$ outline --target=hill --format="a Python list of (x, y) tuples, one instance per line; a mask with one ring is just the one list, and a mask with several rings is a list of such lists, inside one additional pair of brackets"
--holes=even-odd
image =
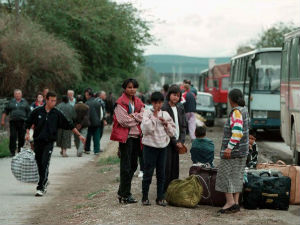
[[(203, 70), (208, 68), (208, 64), (210, 59), (212, 59), (213, 58), (203, 57), (192, 57), (177, 55), (149, 55), (145, 56), (145, 63), (147, 67), (151, 67), (152, 68), (158, 73), (171, 73), (176, 72), (174, 73), (191, 74), (197, 74), (201, 72)], [(226, 63), (230, 62), (230, 57), (216, 57), (215, 60), (216, 64), (219, 64)]]

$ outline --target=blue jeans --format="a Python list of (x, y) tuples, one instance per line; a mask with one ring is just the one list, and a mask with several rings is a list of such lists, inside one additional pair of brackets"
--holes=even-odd
[(148, 198), (149, 188), (152, 181), (152, 178), (154, 170), (156, 167), (157, 187), (157, 200), (161, 200), (164, 199), (164, 194), (165, 172), (167, 152), (166, 146), (165, 148), (156, 148), (144, 145), (143, 151), (144, 167), (143, 175), (142, 188), (143, 200), (147, 200)]

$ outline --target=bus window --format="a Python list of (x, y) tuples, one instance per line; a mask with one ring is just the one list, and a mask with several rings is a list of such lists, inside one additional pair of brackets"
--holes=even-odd
[(284, 81), (288, 81), (288, 72), (289, 68), (288, 61), (288, 51), (289, 47), (288, 49), (289, 42), (285, 42), (283, 47), (282, 56), (282, 62), (281, 67), (282, 65), (281, 80)]
[(298, 78), (299, 70), (298, 72), (299, 66), (299, 40), (298, 38), (294, 38), (292, 42), (291, 54), (290, 63), (290, 79), (292, 80), (296, 80)]
[(218, 80), (214, 79), (213, 82), (214, 89), (215, 87), (218, 91), (219, 87), (219, 84)]
[(253, 79), (252, 90), (255, 91), (279, 91), (280, 85), (280, 67), (281, 53), (279, 52), (269, 52), (267, 53), (262, 53), (258, 54), (255, 60), (255, 73)]

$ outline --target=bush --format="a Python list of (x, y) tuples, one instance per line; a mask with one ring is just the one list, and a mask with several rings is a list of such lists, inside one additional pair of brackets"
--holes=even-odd
[(18, 26), (16, 26), (15, 19), (11, 15), (5, 14), (0, 17), (0, 95), (4, 96), (12, 92), (13, 89), (18, 88), (22, 89), (24, 93), (31, 96), (44, 87), (48, 86), (52, 89), (58, 92), (66, 90), (68, 86), (72, 85), (77, 81), (81, 79), (81, 65), (78, 54), (64, 42), (56, 38), (52, 35), (43, 30), (41, 26), (24, 17), (20, 17)]
[(0, 158), (1, 158), (5, 157), (10, 156), (9, 145), (9, 140), (10, 139), (6, 138), (0, 141)]

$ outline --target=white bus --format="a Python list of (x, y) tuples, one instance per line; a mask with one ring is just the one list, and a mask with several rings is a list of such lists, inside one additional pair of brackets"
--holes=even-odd
[(288, 144), (293, 152), (294, 163), (300, 165), (300, 52), (300, 28), (295, 31), (285, 35), (285, 37), (282, 54), (281, 73), (281, 93), (280, 97), (281, 103), (281, 134), (286, 144)]
[(272, 129), (280, 129), (280, 80), (281, 48), (262, 48), (243, 54), (237, 55), (231, 59), (231, 72), (229, 90), (236, 88), (240, 89), (244, 93), (246, 104), (248, 106), (249, 114), (251, 121), (251, 126), (254, 130), (261, 129), (267, 130)]

